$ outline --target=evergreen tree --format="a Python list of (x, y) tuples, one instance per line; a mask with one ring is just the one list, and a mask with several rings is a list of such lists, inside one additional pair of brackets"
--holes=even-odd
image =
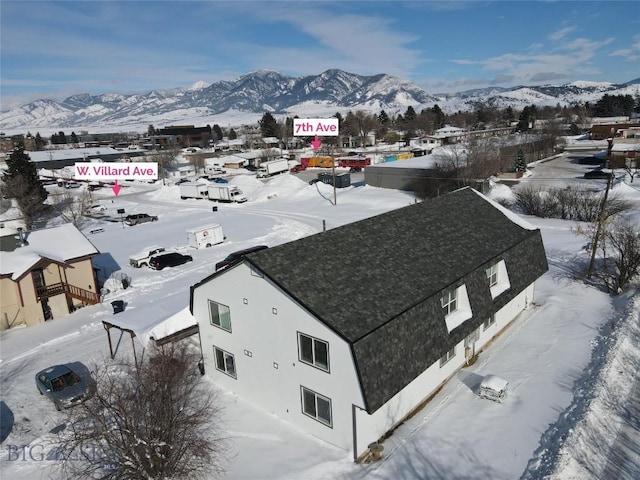
[(387, 114), (384, 110), (381, 110), (380, 114), (378, 116), (378, 120), (380, 124), (386, 127), (390, 124), (390, 120)]
[(438, 129), (443, 127), (445, 122), (445, 114), (437, 104), (435, 104), (431, 109), (433, 113), (435, 116), (435, 128)]
[(74, 144), (74, 145), (79, 143), (78, 137), (77, 136), (74, 131), (72, 131), (71, 136), (71, 143)]
[(536, 111), (535, 106), (531, 105), (531, 106), (524, 107), (520, 115), (518, 125), (518, 129), (523, 132), (525, 132), (533, 128), (535, 122), (536, 116)]
[(503, 112), (503, 120), (508, 124), (515, 120), (515, 115), (511, 106), (508, 106)]
[(405, 112), (404, 117), (405, 123), (406, 123), (408, 127), (412, 127), (415, 123), (415, 122), (417, 115), (413, 107), (412, 106), (408, 106)]
[(157, 135), (157, 131), (153, 125), (151, 123), (148, 127), (147, 134), (149, 137)]
[(36, 146), (36, 150), (40, 151), (43, 150), (46, 142), (45, 141), (41, 136), (39, 132), (36, 135), (35, 140)]
[(525, 172), (527, 167), (524, 157), (524, 154), (522, 148), (518, 148), (517, 155), (515, 160), (514, 171), (517, 172)]
[(233, 128), (231, 128), (229, 132), (229, 138), (230, 140), (234, 140), (237, 139), (237, 134)]
[(269, 112), (265, 112), (262, 118), (259, 122), (261, 134), (264, 137), (279, 137), (279, 130), (277, 122), (273, 116)]
[(6, 160), (7, 169), (3, 176), (2, 192), (4, 196), (16, 200), (17, 205), (23, 216), (23, 219), (27, 230), (31, 230), (34, 221), (39, 215), (48, 211), (49, 207), (45, 204), (48, 194), (39, 180), (37, 172), (34, 164), (24, 150), (24, 144), (21, 142), (16, 145), (13, 151)]
[(214, 137), (214, 141), (218, 141), (222, 140), (224, 136), (221, 128), (218, 124), (214, 124), (212, 128), (213, 133)]
[(61, 130), (58, 134), (58, 139), (60, 144), (68, 144), (65, 133), (62, 131)]
[(594, 105), (594, 115), (602, 117), (619, 116), (631, 116), (635, 107), (635, 99), (630, 95), (612, 95), (606, 94)]

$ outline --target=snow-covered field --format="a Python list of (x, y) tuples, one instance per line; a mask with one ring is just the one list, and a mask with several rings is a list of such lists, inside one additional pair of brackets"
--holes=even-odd
[[(577, 279), (576, 275), (588, 260), (583, 238), (573, 235), (574, 222), (527, 217), (528, 221), (541, 229), (551, 269), (536, 284), (536, 301), (471, 366), (460, 371), (425, 408), (395, 431), (386, 442), (382, 461), (366, 466), (353, 464), (349, 453), (320, 441), (229, 392), (222, 392), (224, 427), (231, 439), (225, 478), (236, 480), (266, 479), (468, 479), (565, 478), (598, 479), (607, 470), (607, 451), (617, 438), (628, 393), (632, 390), (640, 363), (639, 330), (640, 299), (631, 292), (615, 299)], [(242, 189), (250, 201), (241, 205), (222, 205), (213, 213), (210, 201), (180, 200), (177, 186), (131, 185), (116, 198), (110, 191), (98, 191), (97, 199), (112, 213), (123, 207), (127, 214), (142, 212), (160, 216), (159, 222), (131, 227), (92, 219), (82, 229), (102, 253), (99, 265), (110, 270), (120, 270), (133, 278), (131, 288), (109, 292), (102, 304), (84, 308), (64, 318), (31, 327), (2, 332), (0, 342), (2, 401), (2, 445), (0, 475), (10, 480), (48, 478), (55, 460), (46, 458), (66, 418), (36, 392), (33, 377), (37, 370), (56, 363), (108, 361), (109, 349), (102, 321), (114, 316), (109, 301), (124, 300), (128, 306), (121, 316), (164, 319), (188, 305), (189, 287), (212, 272), (214, 263), (235, 250), (257, 244), (275, 245), (328, 229), (415, 202), (412, 194), (360, 185), (338, 190), (337, 205), (332, 205), (333, 189), (321, 183), (311, 186), (288, 173), (264, 183), (248, 175), (237, 175), (230, 181)], [(213, 223), (222, 224), (227, 241), (205, 250), (189, 250), (194, 262), (160, 272), (129, 267), (128, 256), (153, 243), (187, 250), (186, 229)], [(479, 399), (472, 391), (480, 378), (490, 372), (510, 380), (512, 391), (504, 405)], [(619, 183), (614, 188), (640, 206), (640, 184)], [(548, 178), (543, 163), (536, 166), (526, 181)], [(513, 195), (505, 185), (496, 185), (490, 196), (504, 199)], [(118, 344), (118, 356), (131, 352), (131, 340), (124, 336)], [(637, 442), (635, 463), (627, 467), (640, 476)], [(563, 157), (548, 163), (561, 165), (569, 160)], [(575, 169), (589, 170), (587, 165), (570, 165)], [(102, 233), (87, 233), (101, 227)]]

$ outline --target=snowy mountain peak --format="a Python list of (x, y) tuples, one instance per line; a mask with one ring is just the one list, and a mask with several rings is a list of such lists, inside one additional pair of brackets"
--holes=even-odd
[(571, 83), (567, 84), (568, 86), (582, 88), (610, 88), (613, 84), (609, 82), (603, 82), (581, 81), (576, 81)]
[(204, 89), (210, 86), (211, 85), (203, 81), (199, 81), (195, 83), (190, 87), (187, 89), (190, 91), (195, 91)]
[(96, 95), (85, 93), (71, 96), (62, 101), (40, 100), (0, 113), (0, 127), (4, 132), (11, 131), (32, 130), (36, 128), (85, 128), (98, 127), (102, 130), (111, 126), (121, 129), (125, 126), (153, 123), (163, 125), (181, 122), (196, 124), (216, 123), (218, 116), (224, 116), (225, 123), (243, 113), (244, 119), (239, 123), (258, 120), (264, 112), (290, 116), (324, 116), (351, 110), (363, 110), (376, 113), (383, 109), (389, 114), (403, 113), (410, 105), (417, 111), (437, 105), (445, 112), (474, 110), (478, 105), (521, 109), (529, 105), (549, 106), (568, 105), (578, 102), (596, 102), (606, 93), (613, 95), (637, 94), (638, 80), (619, 85), (603, 82), (577, 82), (560, 86), (547, 85), (539, 86), (495, 87), (467, 91), (459, 94), (433, 95), (408, 80), (382, 73), (368, 76), (351, 73), (337, 69), (329, 69), (319, 74), (302, 77), (293, 77), (270, 70), (258, 70), (229, 81), (221, 81), (211, 84), (200, 81), (187, 88), (177, 88), (134, 94), (107, 93)]

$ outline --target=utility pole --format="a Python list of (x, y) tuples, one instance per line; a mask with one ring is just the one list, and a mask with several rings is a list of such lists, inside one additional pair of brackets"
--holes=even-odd
[[(614, 178), (613, 169), (611, 169), (611, 172), (608, 177), (607, 184), (597, 221), (596, 229), (594, 237), (592, 241), (592, 248), (590, 262), (586, 277), (591, 278), (594, 268), (599, 238), (600, 237), (605, 220), (606, 210), (606, 204), (609, 191), (611, 187), (613, 178)], [(610, 169), (611, 167), (611, 162), (614, 133), (615, 133), (614, 128), (611, 128), (612, 134), (611, 138), (608, 142), (608, 149), (607, 162)]]
[(333, 181), (332, 179), (334, 198), (334, 206), (338, 205), (337, 204), (337, 199), (336, 182), (335, 163), (335, 157), (334, 159), (332, 155), (332, 171)]

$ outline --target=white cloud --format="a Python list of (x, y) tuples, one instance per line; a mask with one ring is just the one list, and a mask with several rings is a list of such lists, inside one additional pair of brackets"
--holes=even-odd
[(566, 27), (556, 31), (548, 36), (549, 39), (553, 41), (557, 41), (562, 39), (568, 35), (569, 34), (577, 30), (577, 27), (573, 26), (569, 26), (567, 27)]

